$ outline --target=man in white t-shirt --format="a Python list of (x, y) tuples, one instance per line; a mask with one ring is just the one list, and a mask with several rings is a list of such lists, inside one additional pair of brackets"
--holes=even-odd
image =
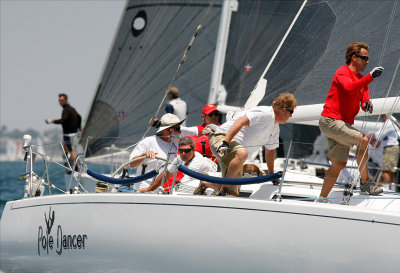
[(188, 113), (187, 106), (186, 102), (179, 98), (179, 92), (178, 88), (174, 87), (170, 87), (167, 93), (169, 100), (170, 100), (165, 109), (167, 113), (170, 113), (176, 115), (180, 120), (184, 120), (182, 124), (182, 126), (186, 126), (186, 120), (189, 118)]
[[(194, 150), (195, 145), (193, 139), (189, 137), (182, 137), (179, 142), (179, 154), (168, 168), (166, 174), (165, 181), (169, 179), (177, 170), (179, 165), (183, 165), (194, 171), (199, 172), (213, 172), (217, 171), (217, 165), (213, 162), (199, 153)], [(146, 192), (153, 191), (158, 188), (161, 184), (164, 174), (165, 173), (161, 172), (154, 181), (149, 187), (139, 188), (138, 192)], [(185, 175), (182, 179), (182, 181), (189, 179)]]
[[(201, 117), (203, 120), (203, 124), (196, 126), (187, 127), (185, 126), (181, 126), (181, 134), (178, 136), (181, 138), (185, 136), (189, 136), (194, 139), (195, 143), (195, 150), (205, 156), (209, 158), (214, 158), (209, 145), (208, 135), (202, 135), (202, 131), (206, 126), (210, 124), (214, 124), (220, 126), (219, 122), (220, 113), (215, 104), (207, 104), (203, 106), (202, 111)], [(150, 123), (152, 126), (158, 128), (159, 124), (159, 120), (153, 117)]]
[[(147, 157), (146, 158), (135, 161), (130, 164), (131, 168), (137, 167), (136, 175), (138, 176), (153, 170), (160, 168), (164, 161), (156, 159), (156, 156), (165, 159), (172, 161), (178, 146), (174, 142), (179, 139), (180, 129), (180, 124), (183, 122), (176, 115), (170, 114), (164, 114), (160, 120), (161, 124), (158, 130), (154, 136), (147, 137), (138, 143), (130, 155), (131, 160), (144, 156)], [(141, 182), (133, 184), (133, 188), (137, 190), (141, 187), (147, 187), (152, 183), (152, 179), (148, 179)], [(168, 158), (168, 153), (170, 154)]]
[[(260, 106), (251, 108), (238, 113), (230, 120), (220, 126), (217, 132), (210, 134), (209, 139), (211, 150), (221, 166), (222, 173), (222, 177), (227, 178), (239, 178), (243, 176), (243, 165), (247, 158), (249, 153), (252, 153), (264, 145), (266, 162), (268, 167), (269, 173), (274, 173), (275, 149), (279, 147), (279, 124), (285, 124), (292, 115), (297, 104), (295, 97), (289, 93), (283, 93), (273, 101), (272, 107), (266, 106)], [(238, 196), (240, 186), (232, 185), (222, 185), (217, 195), (223, 195)]]
[(384, 183), (395, 183), (396, 181), (395, 173), (397, 168), (399, 157), (399, 148), (398, 135), (396, 129), (390, 119), (388, 119), (387, 115), (384, 114), (379, 117), (385, 122), (381, 129), (376, 132), (372, 137), (371, 144), (375, 144), (376, 141), (376, 147), (383, 147), (382, 173), (382, 179)]

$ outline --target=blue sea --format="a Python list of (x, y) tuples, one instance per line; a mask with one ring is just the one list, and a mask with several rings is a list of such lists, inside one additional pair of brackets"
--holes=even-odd
[[(0, 216), (2, 215), (5, 205), (9, 201), (23, 198), (24, 194), (25, 179), (18, 180), (18, 177), (26, 172), (26, 162), (22, 162), (0, 161)], [(62, 190), (66, 190), (64, 174), (65, 176), (65, 170), (62, 166), (52, 163), (49, 169), (50, 182)], [(39, 161), (34, 162), (33, 170), (39, 177), (43, 177), (45, 173), (45, 167), (43, 162)], [(110, 167), (105, 165), (90, 164), (89, 162), (88, 167), (94, 170), (94, 171), (102, 173), (110, 171)], [(62, 192), (52, 188), (52, 194), (61, 194)], [(48, 194), (48, 189), (46, 186), (45, 194)], [(47, 181), (47, 176), (44, 176), (46, 183)]]

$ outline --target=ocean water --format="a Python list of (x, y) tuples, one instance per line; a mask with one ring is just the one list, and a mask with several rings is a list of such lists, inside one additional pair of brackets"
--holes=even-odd
[[(18, 180), (18, 177), (26, 172), (26, 162), (22, 162), (0, 161), (0, 218), (2, 214), (6, 203), (9, 201), (20, 199), (24, 196), (25, 179)], [(66, 188), (64, 174), (65, 176), (65, 170), (62, 166), (52, 163), (49, 168), (49, 172), (50, 182), (60, 189), (65, 191)], [(40, 177), (44, 177), (47, 182), (47, 175), (45, 175), (45, 166), (43, 161), (34, 161), (33, 170)], [(97, 172), (103, 173), (106, 172), (110, 172), (110, 167), (105, 165), (91, 164), (89, 162), (88, 167)], [(52, 188), (52, 194), (62, 194), (63, 192)], [(46, 186), (44, 194), (48, 194), (48, 189)]]

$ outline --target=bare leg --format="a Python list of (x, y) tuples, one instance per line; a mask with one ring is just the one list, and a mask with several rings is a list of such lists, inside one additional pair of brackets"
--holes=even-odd
[(356, 155), (357, 155), (357, 160), (358, 166), (361, 176), (361, 183), (363, 184), (369, 179), (367, 163), (368, 159), (368, 144), (369, 140), (368, 139), (365, 135), (361, 134), (360, 134), (359, 138), (356, 138), (353, 144), (358, 146), (358, 147)]
[[(241, 170), (243, 167), (243, 165), (246, 160), (248, 156), (248, 151), (245, 149), (241, 149), (239, 150), (238, 150), (235, 156), (230, 162), (226, 173), (225, 178), (236, 178), (238, 174)], [(229, 186), (227, 185), (220, 185), (220, 187), (219, 191), (223, 190), (225, 188), (229, 188)]]
[(74, 161), (76, 159), (76, 155), (75, 151), (70, 151), (71, 155), (71, 157)]
[(234, 158), (235, 159), (232, 159), (228, 166), (228, 169), (225, 178), (235, 178), (240, 171), (243, 167), (243, 165), (246, 160), (248, 156), (248, 154), (247, 150), (243, 149), (242, 149), (238, 151), (237, 152)]
[(382, 171), (383, 182), (386, 183), (394, 183), (395, 181), (395, 176), (393, 172), (389, 171)]
[(69, 152), (68, 146), (65, 144), (64, 145), (64, 150), (66, 154), (67, 156)]
[(328, 196), (336, 181), (339, 175), (340, 171), (346, 167), (346, 162), (336, 159), (333, 158), (332, 160), (331, 158), (332, 164), (326, 173), (324, 178), (324, 182), (321, 190), (320, 197), (323, 198), (329, 197)]

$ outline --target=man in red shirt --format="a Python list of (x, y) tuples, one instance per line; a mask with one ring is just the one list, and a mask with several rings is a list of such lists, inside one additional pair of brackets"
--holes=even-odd
[(209, 142), (208, 135), (203, 135), (202, 132), (206, 125), (213, 124), (220, 126), (219, 119), (220, 113), (217, 108), (214, 104), (207, 104), (203, 106), (201, 116), (204, 122), (200, 125), (191, 127), (182, 127), (181, 131), (182, 135), (188, 136), (194, 139), (195, 143), (195, 150), (204, 156), (209, 158), (216, 162), (218, 161), (214, 157), (210, 148)]
[[(369, 47), (366, 43), (356, 42), (348, 46), (346, 50), (346, 65), (341, 66), (336, 72), (333, 78), (331, 87), (326, 100), (319, 124), (321, 132), (327, 137), (329, 150), (328, 156), (332, 164), (325, 175), (324, 182), (319, 198), (327, 198), (338, 177), (341, 170), (345, 168), (349, 152), (349, 148), (355, 144), (357, 147), (357, 161), (361, 175), (361, 191), (367, 192), (371, 195), (379, 195), (383, 190), (377, 186), (369, 179), (367, 165), (368, 153), (367, 149), (368, 145), (368, 140), (367, 136), (352, 127), (354, 123), (354, 117), (358, 114), (360, 107), (365, 112), (373, 113), (373, 106), (369, 97), (369, 91), (368, 84), (381, 75), (383, 71), (383, 67), (376, 67), (369, 73), (363, 76), (359, 73), (365, 69), (369, 62)], [(317, 199), (316, 202), (328, 202), (328, 199)]]

